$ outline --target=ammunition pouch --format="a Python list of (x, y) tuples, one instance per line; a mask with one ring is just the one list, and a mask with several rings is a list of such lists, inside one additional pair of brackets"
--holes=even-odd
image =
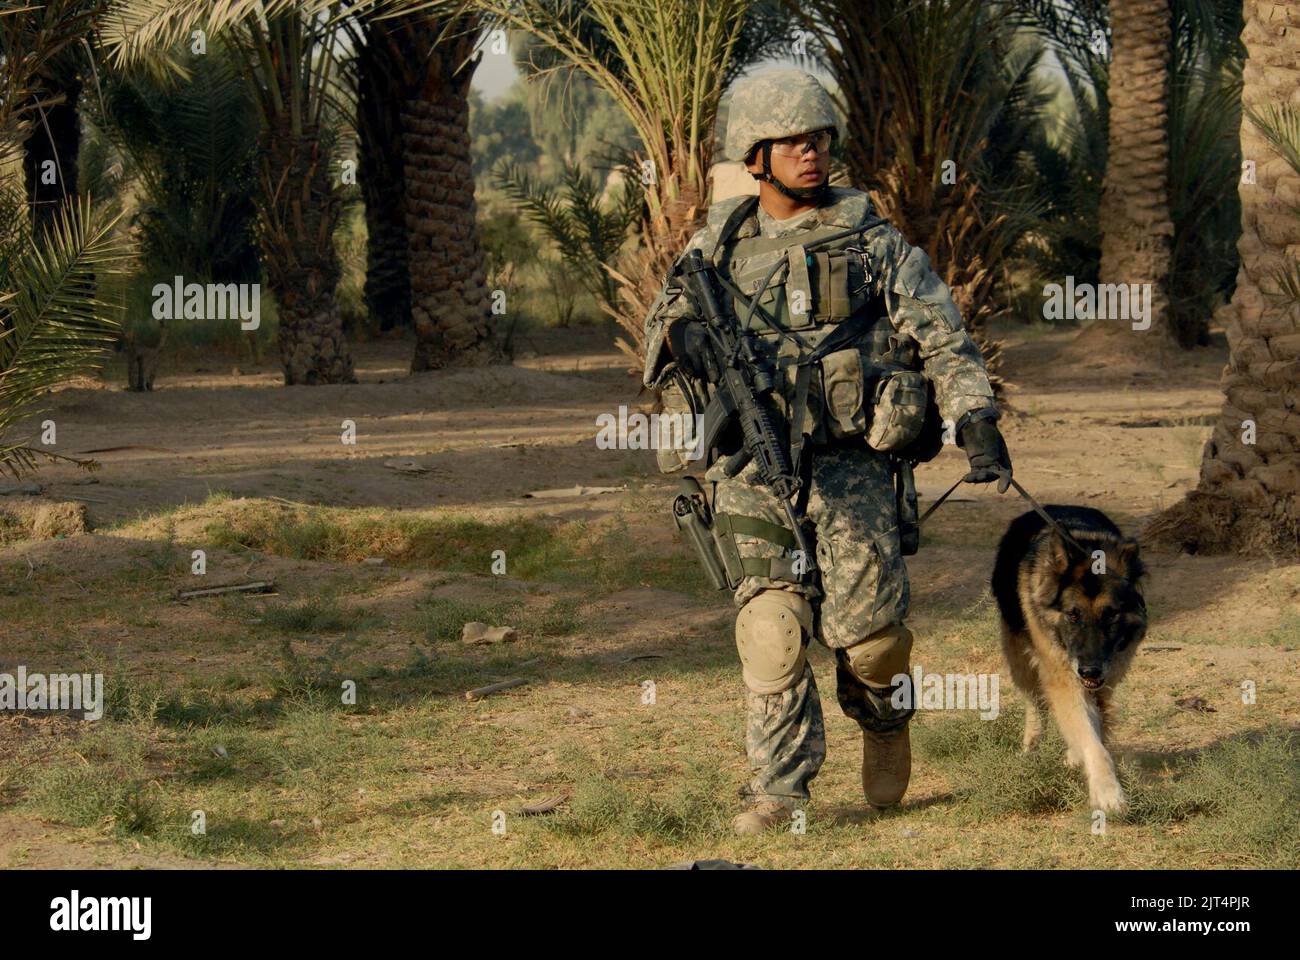
[(905, 448), (919, 436), (924, 423), (928, 396), (926, 379), (922, 373), (912, 370), (901, 370), (879, 378), (874, 391), (871, 424), (866, 439), (869, 446), (878, 451), (892, 452)]
[(920, 429), (915, 438), (909, 443), (893, 451), (896, 458), (912, 464), (929, 462), (935, 458), (943, 448), (944, 423), (936, 401), (934, 383), (927, 378), (925, 382), (926, 399), (924, 415)]
[(860, 435), (866, 431), (868, 419), (866, 396), (868, 378), (863, 366), (862, 353), (857, 347), (832, 352), (821, 360), (823, 396), (827, 430), (833, 438), (839, 439)]
[(827, 353), (818, 359), (821, 369), (821, 398), (827, 432), (832, 439), (839, 440), (863, 435), (870, 448), (917, 462), (932, 460), (942, 446), (942, 422), (935, 399), (933, 384), (922, 372), (918, 344), (910, 336), (890, 336), (888, 350), (876, 357), (868, 357), (865, 347), (853, 346)]

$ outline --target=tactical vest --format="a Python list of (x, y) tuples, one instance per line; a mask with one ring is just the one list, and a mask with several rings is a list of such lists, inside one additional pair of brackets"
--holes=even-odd
[[(774, 397), (787, 423), (798, 408), (801, 394), (805, 412), (802, 430), (815, 445), (864, 432), (872, 398), (865, 395), (861, 361), (879, 360), (891, 355), (893, 328), (881, 296), (873, 291), (878, 271), (863, 251), (862, 234), (848, 236), (811, 251), (804, 249), (847, 229), (842, 223), (823, 224), (774, 238), (758, 236), (737, 239), (734, 233), (746, 217), (739, 215), (711, 254), (715, 265), (750, 302), (732, 297), (736, 318), (756, 333), (780, 372)], [(836, 351), (803, 375), (810, 380), (800, 391), (798, 364), (845, 322), (867, 323), (853, 340), (851, 349)], [(864, 231), (884, 221), (865, 217)]]

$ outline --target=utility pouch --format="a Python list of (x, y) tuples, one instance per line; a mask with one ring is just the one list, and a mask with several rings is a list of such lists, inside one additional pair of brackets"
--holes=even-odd
[(813, 281), (816, 287), (815, 308), (818, 319), (824, 322), (840, 322), (850, 317), (854, 313), (853, 290), (851, 275), (851, 263), (856, 263), (845, 250), (818, 251), (810, 255), (813, 262)]
[(919, 514), (913, 467), (909, 461), (895, 460), (895, 476), (897, 511), (900, 537), (900, 552), (902, 556), (915, 555), (919, 549)]
[(877, 382), (873, 395), (871, 426), (866, 438), (869, 446), (878, 451), (887, 452), (897, 451), (907, 446), (919, 436), (925, 421), (929, 397), (927, 380), (921, 372), (912, 370), (898, 370), (882, 378)]
[(673, 502), (673, 513), (676, 524), (686, 540), (693, 546), (708, 578), (715, 588), (720, 590), (729, 587), (728, 577), (718, 550), (718, 540), (712, 528), (712, 519), (708, 504), (701, 486), (694, 477), (683, 477), (679, 483), (679, 494)]
[(865, 432), (867, 427), (866, 384), (861, 352), (857, 346), (829, 353), (821, 360), (823, 393), (826, 415), (826, 424), (831, 436), (838, 439), (860, 435)]
[(927, 381), (927, 400), (925, 420), (917, 437), (904, 448), (894, 451), (894, 455), (900, 459), (914, 463), (924, 463), (933, 460), (941, 451), (944, 444), (944, 423), (935, 398), (935, 390), (932, 382)]

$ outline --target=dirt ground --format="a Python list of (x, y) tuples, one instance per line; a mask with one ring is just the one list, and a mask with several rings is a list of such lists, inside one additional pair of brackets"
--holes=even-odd
[[(125, 393), (116, 367), (50, 397), (59, 453), (98, 460), (93, 475), (63, 463), (41, 467), (39, 496), (0, 495), (0, 510), (43, 502), (83, 504), (88, 532), (0, 546), (1, 670), (73, 669), (83, 654), (111, 658), (117, 670), (170, 689), (257, 688), (276, 643), (258, 624), (266, 605), (328, 596), (373, 618), (347, 634), (349, 663), (398, 676), (419, 643), (429, 602), (542, 605), (571, 600), (578, 614), (557, 634), (540, 627), (505, 657), (497, 648), (453, 648), (454, 672), (430, 675), (431, 721), (502, 751), (425, 747), (410, 739), (394, 766), (394, 796), (437, 792), (439, 804), (412, 814), (421, 828), (400, 853), (382, 841), (390, 816), (357, 799), (338, 826), (326, 819), (302, 845), (263, 846), (255, 858), (218, 850), (195, 854), (100, 826), (72, 825), (31, 803), (25, 785), (44, 754), (64, 758), (82, 733), (76, 720), (27, 714), (0, 716), (0, 826), (0, 866), (167, 866), (229, 863), (515, 865), (649, 865), (716, 855), (789, 866), (819, 862), (813, 847), (768, 849), (719, 837), (709, 844), (629, 840), (612, 861), (581, 845), (547, 853), (545, 832), (523, 830), (495, 854), (487, 835), (457, 854), (447, 832), (510, 803), (568, 789), (564, 749), (576, 748), (611, 770), (670, 788), (683, 764), (712, 759), (732, 792), (744, 782), (740, 680), (728, 631), (733, 611), (728, 599), (688, 585), (695, 560), (675, 538), (668, 509), (676, 479), (658, 475), (650, 452), (597, 449), (597, 416), (647, 404), (621, 358), (594, 329), (533, 334), (512, 367), (409, 375), (409, 342), (389, 341), (355, 346), (357, 385), (285, 389), (274, 366), (237, 369), (221, 359), (163, 367), (152, 394)], [(1300, 723), (1300, 567), (1267, 557), (1222, 558), (1147, 551), (1152, 628), (1119, 698), (1118, 753), (1168, 759), (1267, 727)], [(1104, 368), (1057, 369), (1070, 334), (1015, 327), (1004, 331), (1005, 432), (1018, 478), (1041, 502), (1098, 506), (1131, 533), (1194, 486), (1202, 447), (1221, 403), (1222, 340), (1161, 375), (1109, 376)], [(350, 515), (468, 517), (498, 530), (521, 523), (583, 531), (596, 546), (578, 556), (632, 571), (589, 585), (572, 569), (493, 578), (490, 555), (441, 569), (414, 562), (325, 559), (213, 542), (213, 530), (240, 530), (253, 514), (275, 525), (301, 523), (312, 506), (340, 508)], [(997, 671), (1000, 663), (987, 582), (1000, 530), (1027, 507), (1012, 494), (965, 487), (927, 526), (920, 555), (909, 560), (916, 660), (928, 670)], [(927, 865), (1098, 865), (1094, 855), (1051, 840), (1068, 816), (1021, 817), (962, 852), (963, 824), (943, 818), (953, 785), (920, 754), (905, 810), (939, 845)], [(834, 841), (836, 863), (918, 862), (897, 850), (896, 828), (864, 825), (856, 811), (854, 729), (833, 703), (834, 661), (819, 648), (811, 656), (823, 693), (832, 755), (814, 787), (839, 830), (864, 831), (878, 858), (843, 853), (844, 833)], [(170, 594), (201, 579), (188, 575), (190, 550), (207, 550), (205, 585), (271, 579), (278, 596), (176, 602)], [(1131, 853), (1105, 862), (1191, 866), (1185, 851), (1133, 830)], [(965, 457), (950, 447), (917, 474), (923, 505), (961, 474)], [(674, 710), (650, 720), (613, 705), (654, 675)], [(530, 677), (530, 686), (471, 705), (460, 692), (505, 674)], [(290, 638), (300, 657), (326, 657), (331, 638), (304, 630)], [(659, 577), (636, 572), (639, 555), (677, 564), (687, 573)], [(346, 725), (387, 723), (405, 701), (393, 700), (378, 713), (342, 717)], [(610, 492), (529, 498), (529, 492), (579, 486), (613, 488)], [(157, 760), (159, 783), (190, 773)], [(1239, 688), (1248, 679), (1259, 690), (1256, 704), (1243, 704)], [(147, 734), (164, 758), (172, 732)], [(1199, 863), (1232, 866), (1231, 855), (1206, 854)], [(202, 719), (174, 736), (205, 737)]]

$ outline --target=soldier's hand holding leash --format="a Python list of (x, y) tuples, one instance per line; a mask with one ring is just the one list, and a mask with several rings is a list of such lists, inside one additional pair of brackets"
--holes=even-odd
[(998, 490), (1000, 494), (1006, 492), (1011, 483), (1012, 467), (1006, 443), (992, 418), (972, 418), (958, 428), (958, 444), (966, 453), (969, 459), (970, 471), (962, 480), (969, 483), (986, 483), (999, 480)]

